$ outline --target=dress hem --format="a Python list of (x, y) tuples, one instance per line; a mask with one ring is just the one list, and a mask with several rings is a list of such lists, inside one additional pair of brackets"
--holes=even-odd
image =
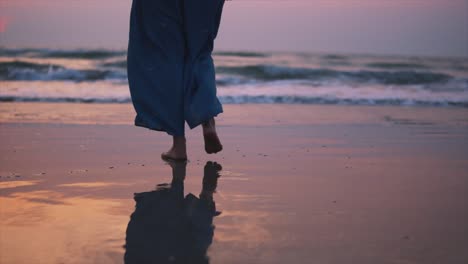
[[(169, 135), (174, 136), (185, 136), (185, 130), (183, 134), (179, 134), (168, 131), (161, 127), (156, 127), (150, 126), (143, 122), (138, 121), (134, 120), (134, 126), (146, 128), (150, 130), (161, 132), (165, 132)], [(187, 122), (188, 125), (191, 130), (202, 124), (202, 123), (211, 118), (215, 117), (224, 112), (222, 108), (220, 110), (212, 112), (208, 114), (204, 117), (200, 119), (201, 121), (191, 124), (186, 121), (183, 123)]]
[(184, 134), (180, 135), (175, 134), (177, 133), (170, 132), (160, 127), (154, 127), (150, 126), (145, 123), (135, 121), (134, 124), (134, 126), (146, 128), (150, 130), (161, 132), (165, 132), (169, 135), (174, 136), (184, 136)]
[(223, 109), (220, 109), (220, 110), (212, 112), (206, 115), (202, 118), (199, 119), (203, 121), (200, 121), (193, 124), (187, 123), (188, 124), (190, 129), (194, 129), (196, 127), (200, 125), (207, 120), (213, 117), (215, 117), (220, 114), (224, 112)]

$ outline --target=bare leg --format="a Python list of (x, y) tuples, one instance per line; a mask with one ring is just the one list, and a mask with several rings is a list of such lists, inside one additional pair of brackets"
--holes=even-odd
[(179, 137), (174, 136), (173, 139), (173, 144), (170, 150), (161, 154), (161, 158), (165, 160), (177, 160), (175, 161), (183, 160), (187, 160), (186, 144), (186, 140), (184, 136), (177, 136)]
[(203, 129), (203, 133), (205, 144), (205, 151), (209, 154), (216, 153), (222, 150), (224, 148), (223, 147), (219, 139), (216, 131), (215, 122), (214, 118), (211, 118), (211, 119), (202, 124)]

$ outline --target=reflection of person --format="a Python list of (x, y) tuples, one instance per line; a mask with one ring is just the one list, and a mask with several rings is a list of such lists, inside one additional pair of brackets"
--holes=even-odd
[(165, 263), (209, 263), (207, 251), (213, 240), (214, 231), (213, 218), (221, 213), (216, 211), (213, 195), (216, 189), (217, 181), (221, 167), (217, 162), (206, 162), (204, 170), (203, 187), (199, 198), (190, 193), (184, 198), (184, 183), (186, 168), (186, 162), (171, 162), (173, 176), (171, 184), (159, 184), (156, 190), (148, 192), (136, 193), (134, 197), (136, 204), (135, 210), (132, 214), (127, 228), (124, 260), (126, 264)]
[(134, 121), (135, 125), (158, 131), (164, 131), (173, 136), (173, 146), (168, 152), (162, 153), (162, 158), (174, 160), (187, 160), (184, 126), (186, 121), (191, 129), (202, 124), (205, 143), (205, 149), (207, 153), (216, 153), (222, 150), (222, 146), (216, 132), (214, 117), (224, 111), (216, 93), (215, 72), (213, 60), (211, 56), (221, 19), (222, 12), (225, 0), (212, 0), (208, 1), (190, 0), (133, 0), (130, 19), (130, 30), (128, 46), (127, 67), (130, 92), (133, 104), (137, 114)]

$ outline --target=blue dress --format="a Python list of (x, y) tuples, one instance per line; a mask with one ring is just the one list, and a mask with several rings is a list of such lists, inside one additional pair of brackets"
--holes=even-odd
[(153, 130), (164, 131), (173, 136), (184, 136), (185, 121), (191, 129), (224, 111), (216, 93), (215, 68), (211, 54), (220, 24), (222, 11), (225, 0), (133, 0), (131, 11), (127, 61), (127, 68), (130, 92), (133, 105), (137, 114), (134, 121), (135, 125)]

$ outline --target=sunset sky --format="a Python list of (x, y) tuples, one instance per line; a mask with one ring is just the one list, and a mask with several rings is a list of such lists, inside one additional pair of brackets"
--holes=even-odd
[[(216, 44), (217, 50), (292, 51), (300, 51), (336, 53), (366, 53), (444, 56), (468, 56), (468, 0), (462, 0), (233, 0), (226, 2), (219, 35)], [(0, 0), (0, 45), (8, 47), (77, 48), (98, 48), (125, 49), (127, 43), (130, 0)]]

